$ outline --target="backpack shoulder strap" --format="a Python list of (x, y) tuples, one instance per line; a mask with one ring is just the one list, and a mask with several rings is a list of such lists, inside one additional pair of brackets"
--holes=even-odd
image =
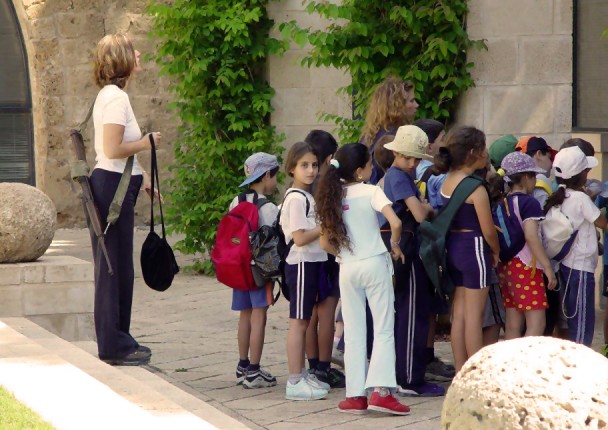
[(436, 220), (440, 219), (444, 228), (447, 232), (454, 216), (467, 199), (479, 186), (483, 185), (484, 181), (481, 178), (471, 175), (462, 180), (455, 189), (450, 199), (435, 219)]
[(428, 181), (433, 174), (433, 166), (429, 166), (422, 175), (419, 180), (421, 182), (428, 182)]
[(294, 189), (285, 194), (285, 196), (283, 200), (283, 204), (288, 195), (293, 193), (297, 193), (300, 194), (305, 197), (306, 203), (306, 216), (308, 216), (310, 209), (310, 202), (305, 193), (301, 191), (297, 190)]
[(535, 184), (535, 188), (537, 188), (541, 189), (546, 192), (549, 196), (552, 195), (553, 191), (550, 186), (549, 184), (542, 180), (538, 180), (538, 178)]

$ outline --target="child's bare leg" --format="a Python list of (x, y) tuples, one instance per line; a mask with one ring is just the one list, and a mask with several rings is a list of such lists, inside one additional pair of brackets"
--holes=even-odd
[(481, 289), (464, 289), (464, 318), (465, 324), (464, 329), (467, 357), (470, 357), (483, 347), (482, 325), (483, 319), (483, 313), (489, 292), (489, 288)]
[(545, 309), (540, 309), (538, 310), (533, 310), (525, 312), (526, 329), (525, 336), (542, 336), (544, 333), (546, 322)]
[(300, 374), (304, 366), (305, 340), (306, 336), (306, 330), (309, 324), (309, 320), (293, 319), (289, 319), (289, 327), (287, 341), (287, 346), (288, 368), (290, 374)]
[(455, 291), (453, 303), (453, 316), (451, 328), (451, 343), (454, 359), (455, 369), (458, 372), (464, 364), (468, 358), (466, 347), (464, 334), (465, 328), (464, 315), (465, 311), (464, 306), (464, 293), (465, 287), (457, 287)]
[(499, 323), (483, 328), (483, 346), (487, 346), (498, 342), (500, 333), (501, 326)]
[(318, 319), (318, 304), (313, 309), (310, 321), (308, 327), (306, 331), (306, 341), (305, 348), (306, 356), (309, 360), (312, 359), (319, 359), (319, 353), (318, 326), (319, 326)]
[(524, 313), (513, 308), (507, 308), (506, 311), (505, 336), (505, 340), (514, 339), (522, 337), (523, 325), (525, 320)]
[(250, 342), (251, 334), (251, 321), (252, 309), (240, 311), (239, 321), (237, 333), (238, 346), (239, 350), (239, 358), (242, 360), (246, 360), (249, 355)]
[(252, 309), (251, 320), (250, 349), (250, 362), (255, 365), (260, 364), (261, 357), (264, 344), (267, 312), (268, 306), (263, 308), (256, 308)]
[(317, 306), (318, 328), (318, 356), (320, 361), (330, 363), (333, 346), (334, 333), (335, 313), (338, 301), (338, 297), (329, 296)]

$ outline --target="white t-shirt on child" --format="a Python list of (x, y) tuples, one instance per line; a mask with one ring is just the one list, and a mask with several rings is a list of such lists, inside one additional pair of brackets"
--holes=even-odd
[[(295, 188), (289, 188), (286, 192), (287, 197), (285, 198), (281, 208), (280, 224), (287, 244), (292, 240), (294, 231), (303, 230), (310, 230), (317, 227), (316, 218), (316, 206), (313, 196), (309, 193), (303, 190)], [(322, 262), (327, 260), (327, 253), (321, 249), (319, 238), (312, 242), (301, 247), (293, 245), (286, 259), (286, 263), (291, 264), (297, 264), (300, 262)], [(306, 216), (306, 199), (309, 203), (309, 209), (308, 216)], [(289, 192), (293, 190), (297, 190), (294, 192)]]
[(381, 212), (384, 207), (393, 204), (386, 196), (383, 190), (374, 185), (360, 183), (354, 185), (344, 186), (345, 196), (342, 201), (343, 217), (352, 250), (342, 249), (336, 260), (340, 263), (351, 262), (361, 260), (386, 253), (387, 249), (381, 238), (379, 225), (376, 212)]
[[(110, 159), (105, 155), (103, 147), (103, 124), (117, 124), (125, 127), (122, 143), (127, 145), (130, 143), (141, 139), (142, 134), (132, 109), (127, 93), (115, 85), (106, 85), (99, 92), (95, 101), (93, 112), (93, 117), (95, 132), (96, 168), (100, 168), (108, 171), (122, 173), (126, 166), (127, 158), (119, 159)], [(132, 172), (133, 175), (141, 175), (142, 171), (138, 162), (137, 156), (135, 156)]]
[(598, 255), (598, 242), (594, 223), (600, 215), (600, 210), (594, 204), (589, 196), (583, 192), (567, 189), (566, 192), (566, 198), (561, 207), (562, 212), (568, 217), (573, 224), (574, 229), (578, 231), (577, 237), (570, 252), (562, 262), (566, 266), (572, 269), (594, 273), (597, 265)]

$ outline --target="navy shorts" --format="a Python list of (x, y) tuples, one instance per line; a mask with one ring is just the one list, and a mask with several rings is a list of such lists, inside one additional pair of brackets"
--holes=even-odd
[(321, 284), (319, 289), (319, 293), (318, 302), (323, 302), (326, 298), (331, 297), (340, 297), (339, 282), (339, 263), (337, 263), (334, 256), (328, 254), (328, 260), (323, 263), (325, 272), (327, 277), (327, 282)]
[(476, 232), (449, 232), (446, 243), (447, 259), (447, 267), (452, 280), (455, 286), (459, 287), (463, 286), (470, 289), (480, 289), (485, 288), (490, 285), (490, 276), (492, 269), (492, 261), (491, 250), (480, 233)]
[(286, 281), (290, 294), (290, 318), (295, 319), (310, 320), (313, 309), (319, 300), (319, 292), (322, 290), (330, 290), (328, 278), (323, 262), (302, 262), (294, 265), (285, 264), (285, 275)]

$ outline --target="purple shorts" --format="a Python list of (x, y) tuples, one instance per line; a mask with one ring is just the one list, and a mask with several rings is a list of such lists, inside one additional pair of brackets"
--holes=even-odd
[(447, 267), (452, 280), (456, 287), (465, 287), (471, 289), (479, 289), (486, 288), (491, 282), (492, 260), (491, 251), (480, 232), (449, 232), (446, 243), (447, 259)]

